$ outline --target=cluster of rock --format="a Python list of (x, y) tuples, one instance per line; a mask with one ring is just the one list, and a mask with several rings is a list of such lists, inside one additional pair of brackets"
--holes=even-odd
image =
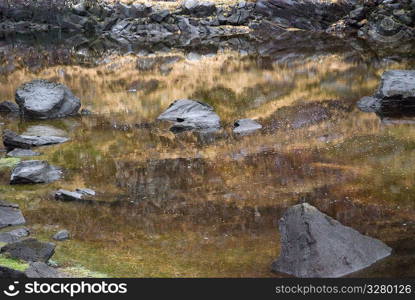
[[(19, 227), (8, 231), (4, 231), (0, 232), (0, 255), (27, 263), (28, 267), (23, 271), (15, 270), (6, 266), (0, 265), (0, 278), (22, 278), (26, 277), (35, 278), (51, 278), (68, 277), (56, 269), (48, 265), (48, 261), (54, 254), (56, 245), (52, 243), (42, 242), (34, 238), (28, 238), (30, 231), (26, 228), (17, 226), (25, 225), (26, 221), (18, 205), (0, 200), (0, 229), (8, 227)], [(54, 235), (54, 240), (64, 240), (69, 238), (69, 233), (65, 230), (61, 230)]]
[(306, 203), (289, 208), (281, 219), (279, 225), (281, 237), (281, 252), (279, 258), (271, 265), (274, 272), (286, 273), (297, 277), (308, 278), (327, 277), (331, 278), (344, 276), (368, 267), (378, 261), (390, 255), (392, 251), (392, 249), (379, 240), (363, 235), (351, 228), (343, 225), (337, 221), (321, 212), (316, 208)]

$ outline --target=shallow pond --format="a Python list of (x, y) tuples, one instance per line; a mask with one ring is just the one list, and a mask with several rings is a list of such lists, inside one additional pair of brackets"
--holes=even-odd
[[(175, 50), (148, 55), (145, 51), (117, 52), (93, 55), (55, 43), (53, 47), (6, 39), (1, 44), (0, 101), (13, 99), (16, 87), (35, 78), (43, 78), (63, 83), (72, 89), (92, 115), (51, 121), (26, 121), (7, 116), (0, 117), (0, 128), (24, 132), (36, 125), (53, 126), (72, 139), (63, 145), (39, 148), (41, 158), (65, 169), (65, 179), (48, 185), (9, 186), (10, 169), (7, 165), (0, 169), (0, 191), (4, 199), (19, 203), (34, 235), (48, 241), (53, 233), (62, 228), (70, 230), (73, 239), (59, 243), (53, 259), (63, 266), (79, 266), (111, 276), (126, 277), (268, 277), (285, 275), (270, 273), (270, 265), (279, 253), (278, 220), (287, 207), (306, 201), (343, 223), (385, 242), (395, 250), (391, 257), (357, 274), (361, 276), (414, 276), (415, 256), (415, 178), (412, 165), (415, 161), (415, 128), (410, 119), (390, 119), (359, 111), (354, 104), (360, 97), (372, 94), (379, 84), (380, 75), (387, 69), (408, 69), (414, 66), (411, 59), (367, 57), (351, 49), (322, 51), (298, 48), (295, 53), (280, 50), (270, 52), (258, 47), (256, 52), (237, 51), (233, 48), (212, 52)], [(169, 131), (169, 124), (154, 122), (173, 100), (182, 98), (198, 99), (211, 104), (222, 119), (223, 130), (213, 133), (186, 132), (175, 135)], [(54, 200), (53, 193), (60, 188), (72, 190), (84, 187), (98, 191), (97, 204), (63, 203)], [(232, 135), (232, 122), (242, 118), (253, 118), (265, 126), (260, 132), (245, 136)]]

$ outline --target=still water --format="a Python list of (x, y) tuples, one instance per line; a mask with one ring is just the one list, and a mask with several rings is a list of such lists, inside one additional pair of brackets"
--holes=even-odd
[[(22, 133), (39, 125), (52, 127), (71, 138), (70, 142), (60, 145), (35, 149), (43, 154), (39, 157), (65, 169), (64, 179), (49, 185), (9, 186), (10, 167), (0, 168), (0, 197), (20, 204), (33, 235), (43, 240), (51, 240), (51, 235), (59, 229), (69, 229), (73, 239), (58, 244), (54, 260), (62, 267), (81, 267), (108, 276), (131, 277), (258, 277), (285, 276), (270, 272), (270, 265), (279, 253), (278, 221), (287, 207), (306, 201), (345, 224), (385, 242), (395, 250), (393, 256), (356, 275), (370, 277), (415, 276), (415, 179), (413, 168), (415, 161), (415, 126), (410, 119), (390, 119), (359, 111), (354, 104), (363, 96), (371, 95), (378, 86), (381, 74), (388, 69), (412, 69), (414, 60), (400, 57), (387, 58), (343, 46), (334, 50), (332, 45), (314, 47), (306, 40), (307, 47), (295, 47), (295, 51), (280, 48), (272, 51), (261, 45), (251, 52), (222, 48), (218, 51), (173, 50), (150, 54), (146, 51), (91, 53), (83, 49), (72, 48), (58, 41), (48, 45), (7, 38), (0, 43), (0, 101), (13, 100), (16, 87), (35, 78), (42, 78), (63, 83), (72, 89), (92, 115), (48, 121), (26, 121), (8, 116), (0, 116), (0, 129), (10, 129)], [(211, 104), (222, 119), (223, 129), (214, 133), (187, 132), (176, 134), (169, 131), (169, 124), (154, 121), (174, 100), (182, 98), (196, 99)], [(54, 200), (53, 193), (60, 188), (71, 190), (86, 187), (98, 191), (97, 204), (63, 203)], [(242, 118), (254, 118), (265, 127), (259, 132), (245, 136), (232, 135), (232, 122)]]

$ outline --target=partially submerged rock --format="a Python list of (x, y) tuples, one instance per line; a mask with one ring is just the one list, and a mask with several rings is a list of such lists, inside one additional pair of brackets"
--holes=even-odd
[(22, 113), (25, 117), (36, 119), (47, 119), (60, 118), (77, 114), (81, 104), (80, 100), (76, 97), (73, 94), (67, 87), (61, 84), (47, 81), (45, 80), (34, 80), (24, 84), (16, 90), (16, 102), (19, 106)]
[(381, 83), (376, 93), (371, 97), (363, 97), (357, 104), (360, 110), (367, 112), (375, 112), (381, 114), (388, 115), (396, 113), (414, 111), (415, 109), (415, 70), (391, 70), (383, 73), (381, 80)]
[(340, 277), (357, 271), (367, 267), (391, 254), (392, 249), (378, 240), (361, 234), (352, 228), (344, 226), (337, 221), (319, 211), (314, 207), (306, 203), (290, 207), (280, 221), (281, 245), (281, 253), (279, 258), (272, 264), (272, 271), (285, 273), (299, 277)]
[(25, 223), (25, 219), (22, 214), (20, 210), (18, 205), (9, 203), (5, 201), (1, 201), (0, 204), (0, 228), (8, 227), (9, 226), (13, 226), (24, 225)]
[(235, 122), (233, 132), (236, 133), (243, 134), (250, 133), (254, 131), (258, 130), (262, 128), (262, 125), (255, 121), (256, 120), (248, 119), (240, 119), (242, 120), (238, 120)]
[(60, 231), (53, 235), (53, 239), (57, 241), (64, 241), (69, 239), (70, 238), (70, 234), (68, 230), (60, 230)]
[(6, 156), (9, 157), (27, 157), (38, 156), (41, 154), (38, 152), (36, 152), (29, 149), (24, 149), (16, 148), (9, 152), (8, 152)]
[(0, 235), (0, 242), (6, 243), (10, 243), (15, 242), (25, 237), (29, 236), (30, 233), (28, 229), (26, 228), (20, 228), (7, 232), (1, 232)]
[(11, 177), (11, 184), (26, 184), (49, 183), (60, 179), (62, 175), (62, 171), (58, 168), (54, 166), (49, 165), (48, 161), (32, 160), (22, 161), (13, 169)]
[(55, 244), (49, 243), (41, 242), (33, 238), (29, 238), (18, 242), (10, 243), (6, 245), (1, 248), (0, 252), (6, 254), (12, 258), (19, 259), (30, 262), (47, 262), (53, 255), (55, 251)]
[(69, 141), (69, 138), (57, 136), (41, 136), (23, 135), (19, 135), (9, 130), (5, 130), (3, 134), (3, 143), (6, 148), (10, 150), (15, 148), (28, 149), (34, 147), (50, 145), (62, 143)]
[(209, 105), (202, 102), (191, 100), (185, 99), (181, 99), (176, 101), (171, 104), (169, 108), (158, 117), (158, 120), (163, 120), (170, 121), (174, 123), (173, 129), (177, 128), (178, 129), (188, 130), (197, 129), (216, 129), (220, 128), (220, 120), (219, 116), (215, 113), (213, 108)]

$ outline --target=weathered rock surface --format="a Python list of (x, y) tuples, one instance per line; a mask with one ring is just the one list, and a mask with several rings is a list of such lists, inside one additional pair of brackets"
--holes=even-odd
[(53, 239), (57, 241), (64, 241), (69, 239), (70, 238), (70, 234), (68, 230), (60, 230), (60, 231), (53, 235)]
[(6, 156), (9, 157), (27, 157), (38, 156), (41, 154), (38, 152), (36, 152), (29, 149), (24, 149), (16, 148), (9, 152), (8, 152)]
[(0, 113), (19, 113), (19, 108), (17, 104), (10, 101), (5, 101), (0, 103)]
[(214, 3), (212, 2), (200, 2), (196, 0), (185, 0), (182, 5), (184, 11), (197, 17), (205, 17), (213, 15), (216, 11), (216, 7)]
[(363, 235), (351, 228), (345, 226), (308, 204), (301, 204), (289, 208), (280, 221), (281, 245), (281, 252), (280, 257), (272, 264), (272, 270), (293, 275), (297, 277), (340, 277), (358, 271), (371, 265), (377, 261), (390, 255), (392, 250), (379, 240)]
[(28, 229), (26, 228), (18, 228), (20, 229), (15, 229), (11, 231), (7, 232), (1, 232), (0, 235), (0, 242), (7, 243), (12, 243), (17, 241), (25, 237), (29, 236), (30, 233)]
[(26, 221), (21, 212), (18, 205), (9, 203), (5, 201), (1, 201), (0, 204), (0, 228), (3, 228), (9, 226), (13, 226), (24, 225)]
[(65, 278), (69, 277), (67, 275), (60, 272), (54, 268), (47, 265), (46, 263), (42, 262), (32, 262), (29, 267), (24, 273), (29, 278)]
[(174, 123), (173, 128), (178, 129), (188, 130), (197, 129), (218, 129), (220, 126), (220, 120), (219, 116), (215, 113), (213, 108), (209, 105), (202, 102), (191, 100), (185, 99), (181, 99), (176, 101), (171, 104), (169, 108), (158, 117), (158, 120), (164, 120), (169, 121)]
[(27, 278), (27, 277), (24, 272), (23, 272), (5, 267), (6, 266), (0, 266), (0, 278), (7, 279), (22, 279)]
[(67, 87), (61, 84), (47, 81), (45, 80), (34, 80), (24, 84), (16, 90), (16, 102), (19, 106), (22, 113), (25, 117), (36, 119), (47, 119), (60, 118), (77, 114), (81, 104), (80, 100), (76, 97), (73, 94)]
[(357, 104), (360, 110), (367, 112), (374, 112), (382, 114), (391, 114), (410, 109), (415, 109), (415, 71), (411, 70), (391, 70), (385, 72), (382, 76), (380, 85), (376, 93), (371, 97), (363, 97)]
[(72, 192), (67, 190), (61, 189), (55, 193), (55, 198), (56, 200), (65, 201), (81, 201), (83, 198), (83, 194), (79, 192)]
[(49, 183), (60, 179), (62, 175), (62, 171), (58, 168), (50, 165), (46, 161), (32, 160), (22, 161), (13, 169), (11, 177), (11, 184), (28, 184), (45, 183)]
[(9, 130), (5, 130), (3, 134), (3, 143), (6, 148), (10, 150), (15, 148), (28, 149), (34, 147), (50, 145), (62, 143), (69, 141), (69, 138), (57, 136), (43, 136), (23, 135), (19, 135)]
[(29, 238), (24, 240), (8, 244), (2, 247), (0, 251), (1, 253), (5, 253), (13, 258), (20, 259), (30, 262), (46, 262), (53, 256), (55, 249), (55, 244), (49, 243), (41, 242), (33, 238)]
[(242, 120), (238, 120), (235, 122), (233, 132), (241, 134), (242, 133), (250, 133), (254, 131), (258, 130), (262, 128), (262, 125), (255, 121), (251, 119), (240, 119)]

